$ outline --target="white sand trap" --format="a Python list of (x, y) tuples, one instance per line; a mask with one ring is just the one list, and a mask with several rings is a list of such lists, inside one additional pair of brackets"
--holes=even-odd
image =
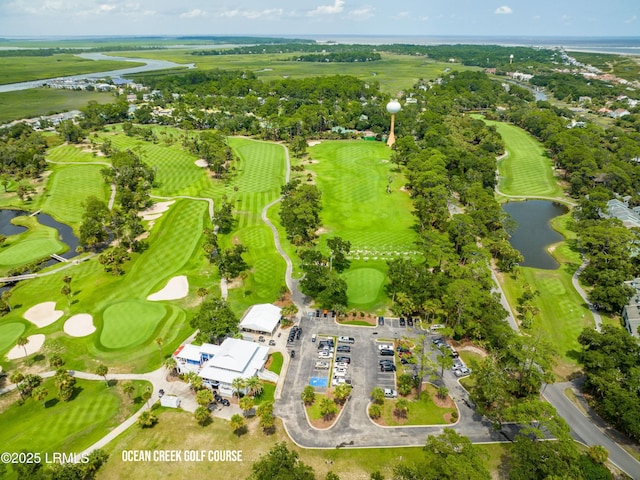
[(199, 159), (195, 161), (195, 165), (199, 167), (204, 168), (208, 167), (208, 163), (206, 160), (202, 159)]
[(148, 296), (147, 300), (151, 301), (174, 300), (183, 298), (187, 296), (189, 287), (187, 277), (183, 275), (183, 276), (172, 277), (164, 288), (157, 292)]
[(63, 328), (65, 333), (73, 337), (82, 337), (87, 336), (96, 331), (96, 327), (93, 324), (93, 317), (89, 314), (78, 314), (69, 318), (65, 323)]
[(45, 339), (45, 334), (36, 334), (28, 337), (29, 342), (24, 347), (16, 345), (7, 353), (7, 359), (11, 360), (25, 357), (25, 348), (27, 352), (27, 356), (31, 355), (39, 351), (42, 347), (44, 343)]
[(152, 220), (158, 218), (158, 214), (161, 214), (167, 211), (171, 205), (176, 202), (173, 199), (172, 201), (160, 202), (156, 203), (147, 209), (138, 214), (142, 216), (143, 220)]
[(319, 141), (308, 141), (307, 143), (309, 147), (310, 147), (321, 144), (323, 142)]
[(47, 326), (57, 321), (65, 313), (61, 310), (55, 310), (56, 302), (51, 301), (41, 303), (34, 306), (29, 309), (24, 313), (23, 317), (34, 324), (39, 328)]

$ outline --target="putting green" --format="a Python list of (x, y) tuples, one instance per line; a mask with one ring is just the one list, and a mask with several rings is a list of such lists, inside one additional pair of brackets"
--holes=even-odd
[(349, 304), (360, 305), (370, 304), (376, 301), (384, 284), (385, 276), (380, 270), (372, 268), (358, 268), (347, 271), (343, 276), (348, 286), (348, 296)]
[(166, 314), (166, 308), (161, 304), (151, 302), (134, 300), (122, 302), (110, 306), (103, 312), (103, 320), (104, 324), (100, 338), (102, 345), (107, 348), (116, 349), (128, 347), (141, 344), (147, 341)]
[(0, 254), (0, 266), (5, 266), (22, 265), (63, 250), (65, 245), (52, 238), (35, 238), (37, 239), (28, 240), (14, 244), (3, 250)]
[(15, 342), (25, 330), (26, 326), (22, 323), (16, 322), (12, 322), (0, 326), (0, 351), (2, 351), (13, 345)]

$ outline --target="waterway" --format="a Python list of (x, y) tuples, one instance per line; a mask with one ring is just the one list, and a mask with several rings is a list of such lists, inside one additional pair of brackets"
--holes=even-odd
[(524, 260), (520, 265), (535, 268), (552, 270), (558, 268), (559, 264), (548, 252), (549, 245), (564, 240), (563, 236), (552, 228), (550, 223), (553, 218), (567, 213), (567, 209), (563, 204), (542, 200), (530, 200), (518, 202), (508, 202), (503, 205), (503, 210), (509, 214), (517, 223), (517, 227), (510, 238), (510, 242), (513, 247), (522, 253)]
[[(76, 80), (89, 79), (96, 79), (112, 77), (119, 77), (130, 74), (181, 67), (195, 68), (195, 64), (180, 64), (169, 61), (161, 60), (112, 56), (101, 53), (83, 53), (76, 56), (92, 60), (104, 60), (143, 63), (145, 64), (123, 69), (108, 71), (75, 75), (62, 77), (56, 77), (55, 79)], [(46, 81), (55, 80), (53, 78), (0, 85), (0, 93), (23, 90), (41, 87)]]
[[(70, 259), (78, 255), (76, 249), (79, 244), (79, 240), (74, 233), (71, 227), (57, 221), (48, 214), (39, 213), (35, 216), (39, 223), (57, 230), (59, 239), (69, 247), (67, 251), (59, 256)], [(0, 210), (0, 234), (7, 236), (19, 234), (27, 230), (26, 227), (14, 225), (11, 221), (15, 218), (21, 216), (28, 215), (31, 213), (22, 210), (6, 209)], [(55, 260), (52, 260), (51, 264), (55, 263)]]

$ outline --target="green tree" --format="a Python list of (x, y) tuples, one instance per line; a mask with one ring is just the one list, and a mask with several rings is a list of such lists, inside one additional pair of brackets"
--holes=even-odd
[(196, 400), (199, 406), (203, 406), (205, 407), (210, 403), (213, 401), (213, 395), (211, 391), (205, 388), (196, 392)]
[(234, 335), (238, 330), (238, 319), (226, 301), (220, 298), (216, 298), (202, 303), (198, 312), (190, 321), (191, 327), (199, 330), (198, 338), (203, 341), (213, 341), (219, 343), (221, 339), (228, 335)]
[(379, 387), (375, 387), (371, 392), (370, 396), (372, 401), (376, 404), (381, 405), (384, 403), (384, 398), (385, 398), (383, 389)]
[(591, 460), (595, 463), (600, 464), (604, 464), (607, 462), (609, 454), (606, 448), (600, 445), (592, 445), (587, 449), (587, 454)]
[(133, 383), (131, 382), (126, 382), (122, 384), (122, 389), (124, 393), (125, 393), (130, 400), (132, 399), (132, 396), (135, 391), (135, 387)]
[(301, 398), (304, 404), (308, 406), (313, 404), (315, 401), (316, 394), (314, 389), (311, 385), (307, 385), (303, 390), (301, 393)]
[(275, 418), (273, 414), (271, 413), (265, 413), (262, 415), (260, 415), (259, 419), (259, 423), (264, 432), (267, 433), (271, 432), (273, 430), (275, 423)]
[(150, 428), (154, 426), (158, 421), (158, 417), (149, 410), (145, 410), (139, 416), (137, 421), (138, 425), (142, 428)]
[(260, 404), (259, 403), (256, 414), (261, 417), (262, 416), (268, 414), (272, 414), (273, 412), (273, 402), (264, 402)]
[(95, 374), (101, 376), (105, 379), (105, 383), (108, 388), (109, 384), (106, 376), (108, 372), (108, 368), (107, 366), (103, 364), (99, 364), (96, 368), (95, 370)]
[(75, 378), (70, 375), (67, 370), (61, 368), (56, 371), (54, 378), (54, 382), (57, 388), (58, 398), (62, 401), (66, 402), (72, 399), (76, 382)]
[(399, 398), (396, 402), (394, 408), (394, 413), (399, 417), (404, 418), (407, 416), (409, 409), (409, 402), (407, 399), (403, 398)]
[(219, 269), (221, 276), (227, 280), (230, 280), (239, 276), (241, 272), (247, 270), (249, 266), (242, 257), (242, 254), (248, 251), (247, 247), (239, 243), (230, 248), (219, 252), (216, 263)]
[(289, 450), (283, 441), (274, 445), (266, 455), (261, 456), (259, 460), (252, 465), (252, 472), (249, 480), (264, 480), (283, 479), (308, 480), (314, 480), (315, 476), (312, 468), (301, 461), (297, 453)]
[(44, 407), (46, 406), (45, 401), (47, 397), (49, 392), (48, 391), (45, 387), (41, 385), (33, 389), (32, 394), (32, 398), (37, 401), (41, 401)]
[(109, 249), (99, 256), (98, 260), (104, 267), (105, 272), (109, 272), (115, 275), (120, 275), (125, 272), (122, 267), (130, 258), (130, 256), (126, 249), (120, 246)]
[(331, 399), (327, 397), (322, 397), (319, 405), (320, 411), (320, 415), (326, 420), (333, 418), (338, 412), (337, 404)]
[(22, 400), (24, 400), (24, 394), (23, 389), (19, 387), (21, 383), (24, 379), (24, 375), (21, 372), (16, 370), (9, 375), (9, 380), (11, 383), (16, 385), (16, 388), (20, 394)]
[(242, 393), (243, 395), (245, 388), (245, 381), (246, 380), (241, 377), (237, 377), (232, 380), (232, 384), (231, 384), (233, 391), (233, 395), (238, 397), (239, 399)]
[(210, 422), (211, 419), (210, 412), (207, 407), (203, 406), (198, 406), (194, 412), (194, 418), (196, 419), (197, 423), (203, 426)]
[(352, 390), (352, 386), (348, 384), (339, 384), (334, 390), (334, 399), (337, 404), (344, 404), (350, 396)]
[(147, 407), (149, 407), (149, 400), (151, 399), (152, 395), (152, 388), (149, 386), (147, 386), (143, 391), (141, 394), (141, 398), (146, 402)]
[(65, 275), (63, 278), (63, 286), (61, 290), (61, 293), (67, 298), (68, 306), (70, 308), (72, 292), (71, 286), (72, 278), (70, 275)]
[(245, 380), (245, 388), (248, 396), (254, 397), (262, 393), (264, 386), (262, 381), (256, 376), (252, 376)]
[(231, 416), (230, 421), (230, 425), (234, 433), (239, 436), (241, 431), (244, 429), (245, 425), (245, 420), (242, 415), (237, 414), (235, 414)]
[(440, 375), (441, 379), (443, 378), (444, 370), (452, 368), (454, 364), (453, 358), (450, 354), (449, 349), (442, 345), (439, 349), (439, 354), (436, 358), (436, 363), (440, 366), (441, 370)]
[(63, 366), (64, 365), (64, 361), (60, 355), (56, 353), (52, 353), (49, 357), (49, 364), (51, 368), (57, 369)]
[(29, 340), (27, 337), (21, 336), (16, 340), (16, 345), (20, 346), (23, 348), (25, 357), (28, 357), (28, 353), (26, 347), (27, 344), (28, 346)]
[(330, 269), (334, 269), (339, 272), (341, 272), (349, 268), (350, 262), (346, 256), (350, 253), (351, 243), (342, 239), (341, 237), (332, 237), (327, 240), (327, 245), (331, 252), (329, 259)]
[(246, 397), (242, 397), (239, 401), (239, 406), (242, 411), (243, 409), (243, 413), (245, 417), (248, 416), (249, 413), (253, 408), (255, 404), (253, 398), (249, 396), (244, 396)]
[(381, 405), (374, 403), (369, 406), (368, 412), (369, 416), (373, 419), (377, 419), (378, 418), (382, 415), (382, 410)]

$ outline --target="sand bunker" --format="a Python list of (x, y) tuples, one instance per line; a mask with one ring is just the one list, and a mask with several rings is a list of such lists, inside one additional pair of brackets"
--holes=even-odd
[(28, 337), (28, 343), (24, 347), (16, 345), (6, 355), (9, 360), (11, 360), (25, 357), (25, 348), (27, 353), (27, 356), (31, 355), (39, 351), (42, 347), (44, 343), (45, 339), (45, 334), (36, 334)]
[(309, 147), (310, 147), (321, 144), (321, 141), (308, 141), (307, 143)]
[(208, 163), (206, 160), (202, 159), (199, 159), (195, 161), (195, 165), (199, 167), (204, 168), (208, 167)]
[(147, 300), (151, 301), (174, 300), (183, 298), (187, 296), (189, 287), (187, 276), (177, 276), (170, 279), (164, 288), (157, 292), (148, 296)]
[(52, 302), (44, 302), (36, 305), (27, 310), (24, 314), (23, 317), (34, 324), (39, 328), (47, 326), (57, 321), (65, 313), (61, 310), (55, 310), (56, 302), (50, 301)]
[(64, 332), (73, 337), (82, 337), (87, 336), (96, 331), (96, 327), (93, 324), (93, 320), (91, 314), (78, 314), (69, 318), (64, 325)]
[(175, 201), (171, 200), (173, 201), (160, 202), (153, 205), (149, 208), (139, 213), (142, 216), (143, 220), (152, 220), (158, 218), (160, 214), (166, 212), (169, 208)]

